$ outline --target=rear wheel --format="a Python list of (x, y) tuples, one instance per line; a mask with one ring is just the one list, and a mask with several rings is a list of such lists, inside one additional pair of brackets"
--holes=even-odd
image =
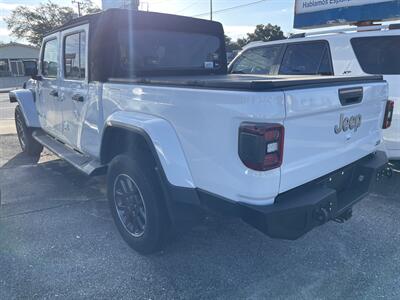
[(110, 164), (107, 177), (107, 192), (110, 208), (116, 225), (124, 240), (135, 250), (140, 253), (145, 254), (152, 253), (160, 249), (165, 239), (169, 225), (168, 218), (168, 214), (163, 199), (159, 181), (153, 168), (143, 161), (138, 161), (133, 159), (127, 154), (122, 154), (115, 157)]
[(19, 105), (15, 109), (15, 122), (18, 138), (22, 151), (28, 155), (32, 157), (38, 158), (43, 150), (43, 146), (34, 139), (32, 135), (33, 130), (26, 125), (25, 120), (23, 114)]

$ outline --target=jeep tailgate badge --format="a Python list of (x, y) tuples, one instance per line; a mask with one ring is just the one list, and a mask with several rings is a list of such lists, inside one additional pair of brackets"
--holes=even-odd
[(363, 115), (359, 114), (355, 116), (351, 116), (350, 118), (344, 116), (344, 114), (341, 114), (340, 117), (339, 124), (334, 126), (334, 130), (336, 134), (340, 134), (342, 131), (345, 132), (349, 130), (353, 130), (356, 132), (361, 125), (362, 121), (362, 116)]

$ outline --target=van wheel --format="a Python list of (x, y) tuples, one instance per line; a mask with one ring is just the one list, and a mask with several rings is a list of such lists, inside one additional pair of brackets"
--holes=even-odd
[(26, 154), (32, 157), (38, 158), (43, 150), (43, 146), (33, 138), (32, 134), (33, 130), (26, 125), (25, 120), (23, 114), (19, 105), (17, 105), (15, 109), (15, 122), (18, 138), (22, 151)]
[(154, 171), (148, 164), (133, 159), (127, 154), (123, 154), (115, 157), (111, 162), (108, 170), (107, 179), (107, 194), (110, 207), (113, 218), (118, 229), (123, 238), (133, 249), (142, 254), (149, 254), (155, 252), (160, 249), (165, 239), (169, 225), (168, 218), (168, 214), (163, 199), (159, 181)]

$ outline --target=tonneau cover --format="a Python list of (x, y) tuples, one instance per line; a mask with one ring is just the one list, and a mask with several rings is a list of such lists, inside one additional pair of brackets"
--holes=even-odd
[(290, 89), (309, 88), (322, 87), (340, 85), (360, 84), (383, 81), (383, 77), (379, 75), (363, 76), (286, 76), (272, 76), (258, 75), (236, 74), (228, 74), (226, 75), (188, 76), (145, 77), (137, 78), (112, 78), (107, 81), (111, 83), (143, 84), (169, 86), (203, 88), (254, 91), (286, 90)]

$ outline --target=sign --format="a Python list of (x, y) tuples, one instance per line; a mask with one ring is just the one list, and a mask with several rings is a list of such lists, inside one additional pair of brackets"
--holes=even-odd
[(332, 26), (352, 24), (364, 21), (386, 21), (396, 19), (400, 19), (400, 0), (296, 0), (295, 5), (295, 11), (294, 28), (312, 28)]

